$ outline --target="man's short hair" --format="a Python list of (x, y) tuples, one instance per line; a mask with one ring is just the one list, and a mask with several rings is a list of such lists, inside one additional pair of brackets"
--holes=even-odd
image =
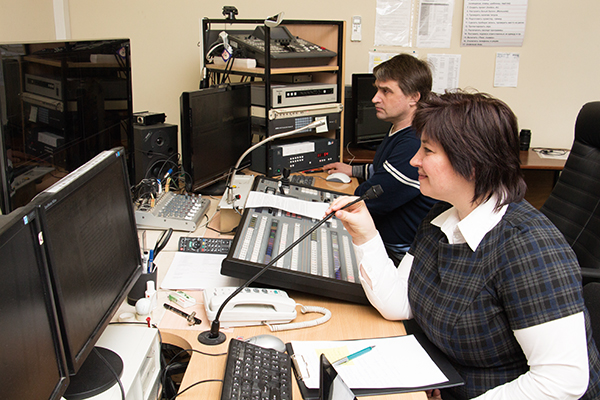
[(424, 99), (429, 95), (432, 85), (432, 73), (427, 63), (409, 54), (402, 53), (378, 65), (373, 69), (373, 73), (376, 79), (380, 81), (396, 81), (404, 94), (409, 96), (420, 92), (420, 99)]

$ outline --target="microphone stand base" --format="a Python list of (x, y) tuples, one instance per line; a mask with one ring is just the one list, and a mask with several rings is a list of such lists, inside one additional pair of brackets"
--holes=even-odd
[(213, 338), (209, 336), (211, 336), (211, 331), (204, 331), (198, 335), (198, 341), (203, 344), (208, 345), (217, 345), (222, 343), (226, 340), (226, 336), (224, 333), (220, 332), (217, 334), (219, 335)]

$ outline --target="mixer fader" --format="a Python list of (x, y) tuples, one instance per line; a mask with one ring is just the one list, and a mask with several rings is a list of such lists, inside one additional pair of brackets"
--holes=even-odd
[[(280, 288), (295, 290), (361, 303), (368, 302), (359, 281), (358, 272), (351, 237), (337, 218), (333, 217), (300, 243), (261, 276), (256, 282)], [(222, 265), (222, 274), (239, 278), (250, 278), (319, 221), (275, 208), (263, 207), (261, 208), (246, 208), (230, 250)], [(285, 195), (307, 201), (330, 202), (343, 194), (291, 183), (284, 188)], [(282, 196), (279, 181), (264, 177), (257, 177), (253, 190)]]

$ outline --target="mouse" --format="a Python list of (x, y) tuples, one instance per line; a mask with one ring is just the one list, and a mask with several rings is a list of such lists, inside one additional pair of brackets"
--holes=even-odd
[(351, 182), (351, 178), (347, 175), (343, 173), (339, 172), (335, 172), (330, 175), (326, 178), (327, 181), (334, 182), (345, 183), (349, 183)]
[(281, 352), (285, 352), (286, 350), (285, 343), (281, 339), (276, 336), (265, 334), (260, 335), (248, 338), (246, 342), (265, 348), (269, 348)]

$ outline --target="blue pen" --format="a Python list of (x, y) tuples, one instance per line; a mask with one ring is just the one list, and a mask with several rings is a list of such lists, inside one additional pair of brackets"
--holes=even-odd
[(154, 252), (155, 251), (151, 250), (149, 252), (148, 264), (147, 267), (147, 271), (148, 273), (152, 273), (153, 266)]
[(339, 365), (345, 363), (366, 353), (372, 350), (375, 346), (373, 345), (358, 351), (347, 356), (334, 362), (333, 366)]

